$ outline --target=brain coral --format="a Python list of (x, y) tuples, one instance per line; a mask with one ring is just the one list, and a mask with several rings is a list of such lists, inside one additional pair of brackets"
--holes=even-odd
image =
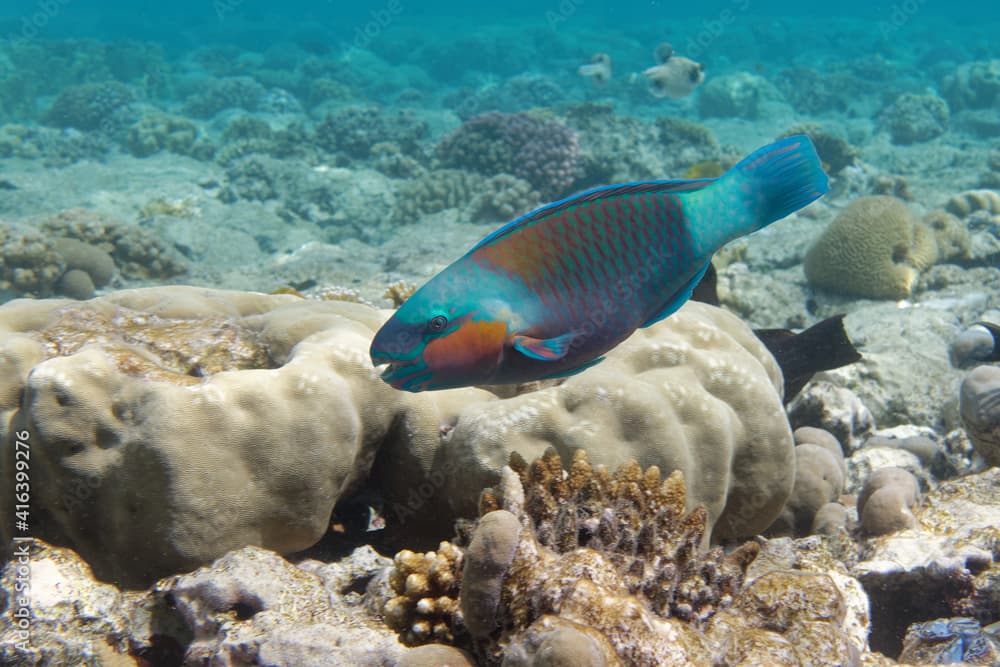
[(871, 298), (901, 299), (908, 296), (920, 271), (932, 265), (939, 256), (933, 232), (916, 219), (904, 202), (889, 196), (865, 196), (852, 201), (828, 227), (807, 253), (804, 264), (806, 277), (811, 285), (837, 292)]
[(539, 118), (527, 113), (512, 113), (490, 112), (475, 117), (467, 121), (438, 145), (437, 154), (445, 166), (470, 170), (489, 176), (504, 173), (512, 174), (528, 182), (546, 198), (555, 198), (564, 194), (579, 174), (579, 150), (576, 132), (555, 121)]
[[(480, 399), (457, 405), (458, 393), (433, 391), (428, 398), (439, 405), (429, 425), (420, 426), (413, 414), (403, 430), (440, 428), (443, 436), (424, 450), (407, 440), (387, 443), (382, 485), (393, 512), (412, 524), (436, 522), (439, 530), (448, 530), (453, 519), (474, 514), (480, 489), (492, 485), (513, 450), (531, 460), (552, 446), (567, 463), (578, 448), (586, 450), (594, 463), (614, 468), (632, 459), (664, 471), (681, 470), (687, 482), (688, 501), (707, 508), (709, 530), (717, 538), (754, 535), (762, 531), (774, 520), (790, 495), (795, 472), (792, 434), (782, 406), (782, 378), (775, 361), (744, 322), (721, 309), (698, 303), (688, 303), (670, 318), (638, 332), (608, 354), (604, 362), (562, 383), (500, 400), (480, 389)], [(435, 490), (417, 504), (409, 496), (425, 483)]]
[[(249, 543), (287, 552), (308, 548), (324, 534), (335, 501), (362, 481), (392, 420), (393, 390), (379, 381), (364, 351), (380, 318), (378, 311), (356, 303), (306, 301), (293, 296), (269, 296), (174, 287), (122, 291), (86, 303), (18, 300), (0, 307), (0, 450), (8, 453), (14, 432), (27, 431), (32, 447), (33, 510), (43, 519), (33, 530), (38, 537), (72, 544), (93, 566), (98, 576), (131, 585), (195, 566)], [(0, 472), (4, 488), (13, 488), (13, 457), (4, 454)], [(6, 493), (0, 513), (9, 516), (12, 495)]]

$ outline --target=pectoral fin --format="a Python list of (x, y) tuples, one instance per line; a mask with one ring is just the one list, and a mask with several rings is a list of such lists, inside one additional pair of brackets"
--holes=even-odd
[(514, 335), (512, 343), (514, 348), (529, 358), (545, 361), (556, 361), (565, 357), (575, 336), (574, 331), (553, 338), (541, 339), (523, 335)]

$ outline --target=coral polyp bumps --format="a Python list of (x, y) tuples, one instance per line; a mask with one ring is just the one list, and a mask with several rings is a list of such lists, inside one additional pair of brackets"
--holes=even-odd
[[(629, 651), (640, 645), (656, 652), (702, 654), (705, 639), (695, 630), (740, 592), (746, 570), (760, 550), (752, 541), (727, 556), (719, 546), (704, 550), (708, 516), (702, 506), (686, 513), (686, 487), (679, 471), (663, 479), (655, 465), (644, 471), (633, 461), (610, 474), (604, 467), (592, 467), (583, 449), (576, 452), (568, 471), (564, 471), (558, 454), (552, 449), (528, 466), (516, 453), (502, 473), (499, 486), (482, 493), (479, 520), (467, 535), (467, 547), (443, 541), (438, 551), (420, 555), (406, 550), (397, 554), (390, 582), (397, 595), (385, 607), (386, 621), (410, 644), (445, 642), (471, 647), (485, 663), (498, 663), (502, 654), (527, 650), (537, 632), (575, 633), (599, 655), (616, 655), (632, 663)], [(682, 638), (673, 648), (662, 643), (667, 635)], [(672, 625), (666, 634), (656, 631)]]

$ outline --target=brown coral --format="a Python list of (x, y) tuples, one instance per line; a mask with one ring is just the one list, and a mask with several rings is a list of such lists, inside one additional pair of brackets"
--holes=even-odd
[[(584, 451), (579, 449), (565, 472), (556, 451), (552, 450), (530, 464), (513, 454), (497, 488), (485, 490), (481, 502), (481, 517), (465, 552), (458, 615), (449, 599), (459, 585), (454, 557), (436, 567), (449, 573), (441, 585), (431, 581), (432, 566), (451, 545), (443, 543), (438, 553), (416, 554), (401, 551), (390, 579), (399, 596), (385, 608), (386, 619), (410, 644), (458, 637), (467, 628), (474, 648), (487, 665), (500, 662), (502, 646), (551, 614), (592, 629), (603, 635), (625, 664), (649, 662), (660, 664), (708, 660), (704, 641), (696, 629), (737, 596), (747, 568), (759, 551), (757, 543), (749, 543), (726, 557), (720, 547), (701, 551), (707, 525), (704, 507), (686, 513), (686, 487), (679, 471), (663, 479), (655, 465), (643, 471), (634, 461), (611, 473), (602, 466), (592, 467)], [(427, 614), (421, 617), (420, 599)]]
[(123, 277), (130, 279), (152, 279), (170, 277), (186, 272), (187, 267), (177, 251), (148, 230), (113, 219), (107, 219), (94, 212), (83, 209), (70, 209), (44, 221), (41, 225), (41, 230), (49, 235), (77, 239), (101, 249), (110, 254)]
[(461, 549), (449, 542), (441, 542), (438, 550), (420, 554), (407, 550), (400, 551), (394, 558), (394, 566), (390, 572), (389, 583), (396, 596), (388, 600), (383, 610), (386, 623), (400, 634), (404, 642), (409, 645), (418, 645), (433, 641), (450, 643), (454, 641), (458, 605), (457, 601), (464, 555)]
[(75, 354), (87, 345), (99, 345), (113, 359), (120, 370), (129, 375), (184, 385), (199, 384), (203, 377), (227, 370), (274, 367), (265, 347), (253, 333), (226, 317), (180, 318), (158, 316), (121, 306), (113, 310), (88, 304), (73, 304), (57, 311), (49, 322), (31, 335), (43, 344), (45, 358), (64, 357)]
[(740, 588), (744, 571), (757, 554), (757, 544), (750, 543), (727, 558), (719, 547), (701, 554), (700, 547), (704, 542), (708, 517), (703, 506), (686, 513), (686, 486), (679, 470), (664, 479), (656, 465), (644, 470), (632, 460), (611, 474), (602, 466), (592, 467), (584, 450), (576, 450), (568, 472), (564, 473), (558, 454), (552, 448), (528, 467), (512, 456), (511, 466), (518, 474), (524, 490), (524, 510), (540, 544), (561, 554), (585, 547), (599, 552), (617, 568), (630, 594), (645, 596), (656, 613), (698, 622), (708, 619), (720, 605), (725, 605)]

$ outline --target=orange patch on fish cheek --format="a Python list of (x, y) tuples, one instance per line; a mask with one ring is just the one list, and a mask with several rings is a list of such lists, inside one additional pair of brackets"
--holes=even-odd
[(429, 369), (462, 368), (484, 365), (492, 366), (499, 360), (507, 334), (507, 326), (500, 322), (466, 322), (450, 334), (433, 339), (426, 344), (423, 357)]

